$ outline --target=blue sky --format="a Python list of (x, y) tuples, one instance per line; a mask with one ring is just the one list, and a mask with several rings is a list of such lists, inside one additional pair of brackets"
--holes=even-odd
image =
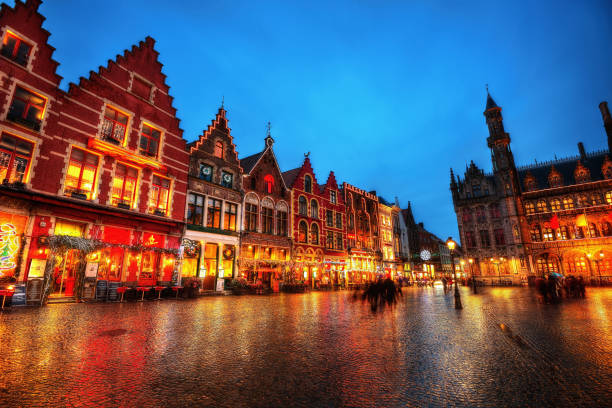
[(597, 105), (602, 99), (612, 101), (612, 5), (611, 1), (522, 1), (500, 2), (356, 0), (352, 1), (191, 1), (47, 0), (39, 9), (47, 18), (43, 26), (51, 32), (50, 44), (57, 49), (53, 57), (60, 62), (58, 73), (64, 77), (63, 88), (149, 35), (155, 37), (186, 140), (193, 141), (212, 120), (223, 96), (240, 158), (263, 149), (266, 123), (271, 120), (277, 158), (283, 171), (299, 166), (308, 150), (320, 183), (332, 169), (338, 179), (378, 193), (390, 200), (397, 195), (403, 208), (410, 199), (417, 219), (442, 238), (458, 233), (449, 190), (449, 166), (461, 174), (471, 159), (488, 172), (491, 168), (483, 111), (488, 83), (493, 97), (503, 109), (506, 129), (511, 134), (516, 163), (520, 164), (577, 154), (576, 142), (583, 141), (588, 151), (608, 147)]

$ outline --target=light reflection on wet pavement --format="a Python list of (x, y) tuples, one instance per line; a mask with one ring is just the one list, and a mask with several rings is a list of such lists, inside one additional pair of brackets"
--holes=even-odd
[(462, 290), (463, 311), (454, 311), (452, 294), (445, 296), (440, 289), (406, 288), (398, 306), (373, 315), (367, 305), (350, 301), (350, 292), (320, 292), (272, 296), (208, 297), (190, 301), (168, 300), (142, 303), (50, 305), (41, 309), (16, 309), (0, 314), (0, 406), (155, 406), (302, 407), (327, 406), (465, 406), (478, 407), (523, 406), (609, 406), (612, 396), (612, 290), (590, 289), (585, 300), (571, 300), (559, 305), (539, 305), (528, 288), (486, 288), (484, 294), (472, 296), (467, 289)]

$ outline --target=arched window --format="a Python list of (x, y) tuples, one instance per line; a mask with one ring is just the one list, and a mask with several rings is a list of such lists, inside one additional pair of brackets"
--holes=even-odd
[(525, 190), (528, 191), (532, 191), (536, 189), (537, 187), (536, 181), (534, 176), (530, 173), (528, 173), (525, 177), (524, 182)]
[(535, 212), (535, 207), (533, 202), (526, 202), (524, 205), (525, 209), (525, 213), (528, 215), (536, 213)]
[(222, 142), (218, 141), (215, 143), (214, 150), (214, 155), (219, 158), (224, 158), (224, 146)]
[(531, 239), (534, 242), (539, 242), (542, 240), (541, 237), (541, 233), (540, 226), (537, 224), (535, 224), (531, 229), (530, 231)]
[(307, 243), (308, 229), (307, 225), (305, 221), (300, 221), (298, 231), (298, 242), (303, 243)]
[(310, 212), (311, 212), (310, 216), (313, 218), (318, 218), (318, 204), (316, 200), (312, 199), (311, 202)]
[(312, 180), (310, 176), (308, 175), (306, 175), (304, 179), (304, 188), (305, 192), (310, 193), (312, 193)]
[(591, 205), (600, 205), (601, 203), (601, 196), (599, 195), (600, 194), (594, 193), (590, 195), (590, 201)]
[(551, 210), (553, 211), (557, 211), (561, 210), (561, 201), (558, 199), (554, 199), (550, 201)]
[(540, 212), (544, 212), (548, 211), (548, 207), (546, 201), (544, 200), (539, 200), (537, 203), (537, 211)]
[(268, 174), (264, 176), (264, 180), (265, 188), (266, 192), (270, 194), (271, 193), (273, 192), (274, 184), (274, 178), (272, 175)]
[(601, 225), (601, 231), (603, 236), (608, 236), (612, 235), (612, 229), (610, 223), (606, 221), (604, 221)]
[(307, 216), (307, 201), (305, 197), (304, 196), (300, 196), (298, 200), (298, 202), (299, 206), (298, 211), (300, 215)]
[(582, 194), (578, 196), (578, 206), (584, 207), (590, 205), (590, 203), (587, 196), (584, 194)]
[(574, 202), (573, 198), (569, 197), (564, 197), (563, 199), (563, 203), (564, 209), (574, 209)]
[(605, 199), (607, 204), (611, 204), (612, 206), (612, 191), (607, 191), (605, 194)]
[(319, 228), (317, 224), (312, 224), (311, 229), (311, 242), (312, 244), (317, 245), (319, 244)]

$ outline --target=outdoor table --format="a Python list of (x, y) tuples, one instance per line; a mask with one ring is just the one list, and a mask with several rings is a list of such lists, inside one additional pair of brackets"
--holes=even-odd
[(150, 290), (152, 288), (148, 287), (137, 287), (136, 290), (143, 293), (142, 294), (140, 301), (144, 301), (144, 296), (145, 292)]
[(2, 303), (1, 307), (3, 310), (5, 303), (6, 297), (12, 297), (14, 293), (14, 290), (6, 289), (2, 290), (0, 290), (0, 296), (2, 296)]
[(128, 288), (129, 287), (124, 286), (122, 287), (118, 287), (116, 292), (121, 294), (120, 302), (122, 302), (124, 298), (124, 295)]
[(182, 286), (173, 286), (172, 289), (176, 294), (176, 297), (174, 298), (178, 299), (179, 291), (181, 288), (182, 290)]
[(166, 288), (163, 286), (156, 286), (154, 290), (158, 292), (158, 300), (161, 300), (161, 295), (162, 291)]

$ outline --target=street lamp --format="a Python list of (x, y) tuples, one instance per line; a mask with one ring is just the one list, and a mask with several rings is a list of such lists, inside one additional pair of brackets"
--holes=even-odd
[(599, 286), (603, 285), (602, 284), (601, 273), (599, 263), (603, 260), (604, 256), (604, 254), (602, 250), (600, 250), (599, 253), (599, 259), (595, 258), (594, 260), (596, 264), (598, 273), (599, 281)]
[(456, 278), (456, 271), (453, 256), (453, 252), (456, 246), (456, 242), (450, 237), (446, 240), (446, 244), (450, 251), (451, 260), (451, 264), (453, 272), (453, 276), (455, 287), (454, 298), (455, 296), (455, 309), (462, 309), (462, 306)]
[(472, 283), (473, 289), (474, 294), (477, 294), (477, 287), (473, 271), (472, 266), (473, 262), (474, 264), (474, 260), (473, 258), (469, 258), (468, 260), (470, 269), (470, 274), (472, 279)]

